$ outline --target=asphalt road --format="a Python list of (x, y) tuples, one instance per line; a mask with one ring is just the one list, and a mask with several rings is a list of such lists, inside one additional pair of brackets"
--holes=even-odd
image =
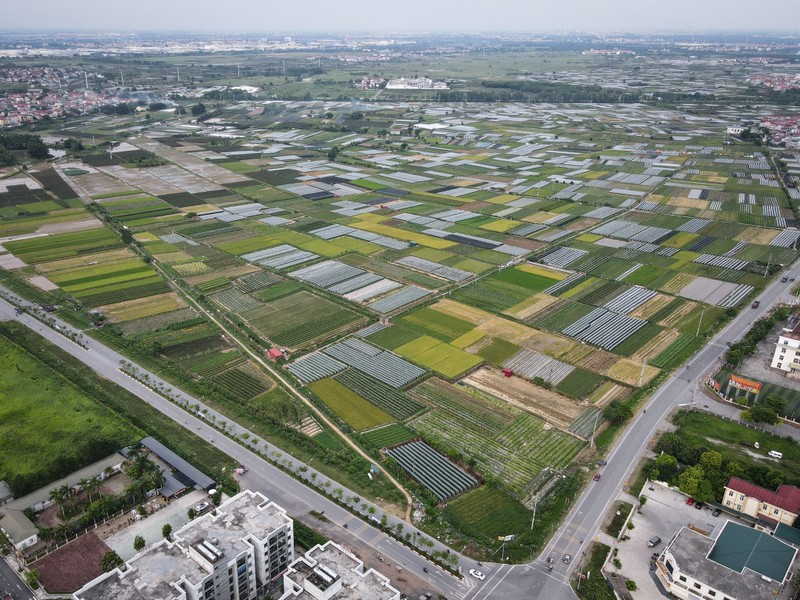
[(35, 596), (16, 572), (14, 568), (6, 562), (7, 561), (0, 556), (0, 597), (4, 594), (10, 594), (13, 600), (33, 600)]
[[(759, 295), (760, 308), (746, 308), (651, 396), (647, 404), (632, 421), (607, 457), (608, 465), (601, 469), (601, 479), (588, 485), (540, 557), (528, 565), (478, 564), (461, 556), (459, 564), (466, 576), (461, 582), (302, 483), (296, 480), (238, 443), (222, 435), (207, 422), (182, 409), (119, 371), (118, 366), (123, 357), (109, 348), (93, 340), (88, 340), (89, 350), (84, 349), (27, 315), (15, 315), (11, 305), (0, 299), (0, 319), (16, 319), (37, 331), (50, 341), (79, 358), (99, 373), (140, 397), (174, 420), (208, 439), (215, 439), (215, 445), (250, 470), (242, 480), (243, 486), (259, 491), (286, 508), (290, 515), (308, 520), (308, 510), (322, 510), (335, 523), (348, 526), (337, 540), (347, 546), (350, 536), (355, 536), (385, 556), (387, 561), (421, 575), (423, 566), (429, 569), (425, 577), (436, 590), (450, 598), (469, 600), (510, 599), (573, 600), (576, 596), (568, 583), (572, 571), (581, 567), (584, 549), (595, 536), (602, 521), (662, 423), (678, 405), (689, 404), (696, 400), (698, 381), (710, 373), (730, 343), (742, 337), (756, 319), (762, 316), (782, 297), (788, 301), (791, 282), (783, 283), (777, 280)], [(466, 573), (471, 568), (479, 569), (487, 576), (481, 582)], [(782, 274), (800, 279), (800, 267), (796, 264)], [(544, 558), (554, 556), (553, 570), (549, 571)], [(573, 559), (567, 564), (560, 560), (567, 552)], [(387, 515), (390, 524), (402, 523), (398, 518)], [(423, 535), (404, 523), (404, 531)], [(202, 403), (192, 397), (184, 396), (191, 403)], [(396, 574), (387, 568), (386, 573), (390, 578)], [(159, 379), (151, 374), (151, 381)]]

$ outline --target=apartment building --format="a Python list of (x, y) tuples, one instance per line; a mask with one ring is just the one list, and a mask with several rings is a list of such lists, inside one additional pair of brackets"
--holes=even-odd
[(171, 541), (162, 540), (138, 554), (121, 567), (98, 577), (73, 594), (73, 600), (226, 600), (254, 600), (278, 582), (294, 558), (293, 522), (283, 509), (259, 493), (246, 490), (221, 504), (216, 510), (195, 519), (173, 534)]
[(773, 525), (780, 523), (792, 526), (800, 512), (800, 488), (792, 485), (781, 485), (776, 491), (772, 491), (739, 478), (733, 476), (726, 485), (723, 494), (722, 504), (732, 509)]

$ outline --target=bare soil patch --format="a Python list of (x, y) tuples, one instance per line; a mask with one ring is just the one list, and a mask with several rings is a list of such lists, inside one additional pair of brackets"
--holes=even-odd
[(484, 367), (474, 372), (461, 381), (503, 399), (515, 406), (541, 417), (559, 428), (566, 430), (570, 425), (585, 409), (581, 404), (561, 396), (555, 392), (545, 389), (518, 377), (506, 378), (501, 371), (488, 367)]

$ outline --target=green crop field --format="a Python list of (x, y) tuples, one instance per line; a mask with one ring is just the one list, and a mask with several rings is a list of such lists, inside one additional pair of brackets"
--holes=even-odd
[(462, 319), (445, 314), (428, 307), (425, 307), (414, 311), (402, 317), (399, 321), (411, 327), (447, 342), (451, 341), (473, 329), (474, 325)]
[(476, 537), (488, 540), (496, 540), (498, 537), (513, 534), (517, 535), (526, 528), (530, 528), (531, 513), (510, 495), (494, 486), (484, 485), (461, 496), (448, 504), (445, 510), (445, 515), (451, 522), (455, 522), (462, 531), (470, 532)]
[[(255, 329), (279, 345), (295, 348), (327, 337), (343, 329), (367, 321), (364, 317), (353, 311), (308, 292), (301, 291), (271, 302), (261, 307), (242, 313), (242, 317)], [(278, 285), (266, 289), (275, 289)]]
[(404, 420), (424, 410), (425, 406), (410, 397), (402, 391), (390, 387), (356, 369), (348, 369), (336, 376), (337, 380), (360, 396), (368, 400), (397, 419)]
[(543, 420), (467, 386), (455, 386), (436, 380), (427, 380), (413, 389), (411, 394), (434, 408), (421, 416), (412, 420), (408, 425), (441, 447), (454, 449), (464, 456), (475, 458), (479, 472), (496, 477), (517, 494), (546, 467), (561, 467), (569, 463), (583, 445), (579, 440), (554, 428), (545, 431)]
[(374, 429), (364, 433), (363, 436), (369, 443), (374, 448), (380, 449), (402, 443), (415, 438), (416, 434), (405, 426), (396, 423), (392, 423), (385, 426)]
[(7, 249), (29, 264), (50, 261), (62, 258), (121, 247), (122, 245), (117, 235), (108, 229), (101, 228), (82, 231), (53, 235), (26, 240), (3, 243)]
[(554, 284), (559, 280), (547, 277), (542, 275), (526, 272), (517, 268), (503, 270), (488, 279), (511, 284), (525, 289), (531, 292), (540, 292)]
[(362, 430), (367, 429), (390, 422), (394, 420), (390, 415), (369, 402), (332, 378), (326, 378), (308, 385), (310, 389), (345, 422), (356, 430)]
[(112, 411), (98, 404), (51, 369), (4, 337), (0, 336), (0, 355), (5, 373), (0, 380), (0, 454), (0, 480), (5, 480), (10, 485), (16, 496), (21, 496), (106, 456), (140, 439), (141, 434)]
[(447, 378), (454, 378), (482, 363), (481, 357), (466, 352), (432, 337), (422, 335), (415, 340), (394, 349), (396, 353), (442, 375)]

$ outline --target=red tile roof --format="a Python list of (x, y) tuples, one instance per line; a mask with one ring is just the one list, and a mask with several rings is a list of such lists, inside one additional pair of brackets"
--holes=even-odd
[(761, 503), (766, 503), (790, 512), (796, 514), (800, 513), (800, 488), (792, 485), (781, 485), (776, 492), (770, 490), (736, 477), (732, 477), (727, 484), (727, 487), (747, 496), (757, 498)]

